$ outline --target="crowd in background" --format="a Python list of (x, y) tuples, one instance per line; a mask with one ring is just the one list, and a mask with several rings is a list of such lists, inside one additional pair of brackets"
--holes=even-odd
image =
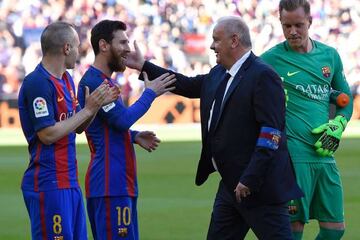
[[(284, 41), (278, 14), (278, 0), (100, 0), (0, 0), (0, 100), (15, 99), (24, 76), (34, 69), (41, 59), (40, 35), (45, 26), (51, 22), (61, 20), (73, 23), (78, 31), (81, 41), (80, 56), (75, 70), (72, 72), (75, 82), (80, 81), (82, 75), (94, 58), (89, 39), (90, 30), (94, 24), (103, 19), (117, 19), (127, 23), (130, 42), (136, 41), (147, 58), (165, 67), (190, 75), (208, 72), (209, 68), (214, 65), (214, 54), (210, 53), (212, 25), (219, 17), (227, 15), (239, 15), (243, 17), (250, 28), (253, 44), (253, 51), (258, 55), (279, 42)], [(334, 47), (339, 51), (343, 62), (346, 75), (354, 96), (358, 95), (358, 86), (360, 82), (360, 29), (360, 0), (311, 0), (313, 21), (310, 31), (310, 35), (313, 39), (321, 41)], [(123, 94), (125, 98), (137, 95), (142, 91), (142, 83), (137, 81), (138, 73), (128, 69), (122, 74), (118, 74), (115, 78), (123, 87)], [(355, 108), (360, 108), (359, 104), (355, 100)], [(360, 111), (354, 111), (354, 117), (359, 118), (356, 113)]]

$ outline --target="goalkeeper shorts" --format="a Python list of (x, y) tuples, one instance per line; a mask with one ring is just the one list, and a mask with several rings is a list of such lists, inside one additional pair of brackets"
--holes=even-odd
[(291, 222), (300, 221), (308, 224), (309, 219), (315, 219), (321, 222), (344, 222), (343, 190), (339, 172), (335, 163), (294, 163), (294, 167), (296, 175), (297, 182), (304, 194), (303, 198), (292, 201), (292, 204), (295, 204), (296, 212), (291, 214)]

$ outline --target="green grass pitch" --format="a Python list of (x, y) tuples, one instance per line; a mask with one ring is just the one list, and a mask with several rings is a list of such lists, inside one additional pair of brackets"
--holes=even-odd
[[(211, 175), (208, 181), (202, 187), (195, 187), (194, 178), (200, 151), (200, 142), (163, 142), (156, 152), (148, 153), (137, 147), (138, 174), (140, 194), (138, 204), (140, 234), (141, 240), (196, 240), (205, 239), (215, 193), (219, 179), (217, 173)], [(30, 239), (30, 230), (28, 217), (22, 197), (20, 186), (22, 175), (28, 163), (28, 154), (25, 146), (0, 146), (0, 239), (13, 240)], [(347, 229), (343, 239), (360, 239), (360, 186), (360, 139), (344, 139), (336, 155), (343, 182), (345, 194), (345, 213)], [(78, 152), (80, 183), (84, 184), (84, 175), (89, 157), (87, 145), (78, 145)], [(312, 222), (306, 226), (304, 239), (314, 239), (317, 231), (317, 222)], [(249, 234), (246, 239), (256, 239), (253, 234)], [(89, 228), (89, 239), (92, 239)]]

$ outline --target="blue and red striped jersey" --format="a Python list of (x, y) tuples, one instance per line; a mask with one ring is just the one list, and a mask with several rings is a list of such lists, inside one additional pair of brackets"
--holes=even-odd
[(22, 186), (22, 190), (41, 191), (79, 187), (78, 180), (77, 165), (75, 145), (75, 132), (73, 132), (50, 145), (43, 144), (37, 136), (37, 132), (42, 129), (54, 125), (58, 122), (68, 119), (76, 112), (81, 110), (75, 95), (75, 88), (74, 83), (69, 73), (65, 72), (60, 80), (50, 74), (40, 63), (33, 72), (26, 76), (20, 90), (18, 100), (20, 118), (22, 129), (28, 143), (28, 147), (30, 162), (23, 176)]
[[(150, 89), (146, 89), (138, 100), (134, 104), (129, 107), (124, 106), (121, 98), (114, 102), (102, 107), (97, 114), (94, 120), (86, 130), (86, 134), (91, 155), (85, 181), (86, 197), (121, 196), (137, 196), (138, 192), (136, 169), (136, 159), (133, 144), (137, 132), (129, 130), (132, 125), (150, 108), (151, 104), (156, 97), (155, 92)], [(114, 81), (107, 77), (99, 70), (91, 66), (84, 75), (79, 84), (78, 93), (78, 98), (81, 106), (84, 106), (85, 100), (85, 86), (88, 86), (92, 93), (106, 78), (112, 86)]]

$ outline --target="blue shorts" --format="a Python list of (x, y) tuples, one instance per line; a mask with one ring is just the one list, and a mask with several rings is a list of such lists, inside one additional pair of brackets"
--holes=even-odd
[(90, 222), (94, 239), (95, 240), (111, 240), (115, 239), (128, 240), (139, 240), (137, 213), (137, 198), (131, 197), (96, 197), (94, 198), (87, 198), (87, 207), (88, 215)]
[(23, 196), (30, 217), (32, 237), (33, 240), (60, 240), (64, 239), (69, 240), (87, 240), (86, 219), (82, 196), (81, 190), (78, 188), (72, 188), (70, 189), (64, 189), (41, 192), (27, 191), (23, 190)]

